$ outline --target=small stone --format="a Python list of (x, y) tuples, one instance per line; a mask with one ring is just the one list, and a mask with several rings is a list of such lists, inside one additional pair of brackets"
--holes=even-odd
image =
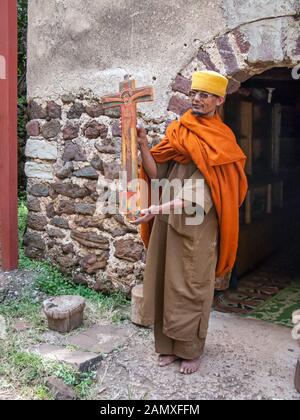
[(71, 107), (67, 115), (68, 118), (71, 119), (76, 119), (80, 118), (83, 113), (85, 112), (85, 108), (82, 103), (78, 102), (75, 102)]
[(76, 203), (75, 206), (75, 212), (79, 214), (86, 215), (91, 215), (91, 216), (95, 213), (96, 209), (96, 205), (94, 204)]
[(71, 215), (75, 213), (75, 204), (73, 201), (67, 200), (59, 200), (57, 206), (57, 208), (56, 213), (59, 215), (66, 214)]
[(28, 136), (36, 137), (40, 135), (40, 126), (38, 121), (32, 120), (33, 121), (29, 121), (26, 126), (26, 129)]
[(96, 155), (92, 158), (91, 163), (90, 161), (92, 167), (97, 170), (102, 172), (103, 170), (103, 162), (101, 158), (98, 156)]
[(81, 260), (80, 264), (84, 271), (85, 271), (89, 274), (95, 274), (98, 270), (103, 269), (106, 267), (108, 260), (109, 256), (107, 252), (103, 252), (99, 255), (95, 255), (95, 254), (88, 255)]
[(114, 242), (115, 250), (115, 257), (129, 261), (139, 261), (142, 259), (143, 251), (144, 249), (142, 244), (133, 240), (134, 239), (121, 239)]
[(76, 284), (88, 285), (88, 283), (84, 275), (85, 274), (80, 273), (75, 275), (74, 274), (73, 281)]
[(49, 118), (54, 119), (58, 118), (59, 120), (61, 117), (61, 106), (60, 106), (53, 101), (49, 101), (48, 103), (47, 101), (47, 108), (46, 106), (47, 113)]
[(82, 217), (76, 216), (76, 219), (75, 217), (74, 222), (77, 226), (85, 228), (99, 228), (101, 229), (103, 221), (104, 220), (105, 220), (107, 216), (105, 215), (99, 215), (101, 216), (91, 217)]
[(41, 212), (41, 207), (39, 199), (35, 197), (32, 197), (28, 196), (27, 201), (27, 207), (29, 211), (36, 212)]
[(55, 137), (59, 134), (60, 130), (60, 121), (58, 120), (51, 120), (50, 122), (46, 122), (43, 126), (41, 130), (41, 132), (44, 138), (46, 139), (50, 139)]
[(50, 377), (46, 379), (46, 386), (48, 387), (52, 394), (55, 400), (76, 400), (77, 398), (75, 393), (71, 387), (66, 385), (62, 380), (56, 377)]
[(120, 125), (120, 121), (118, 121), (114, 123), (112, 127), (112, 133), (113, 137), (121, 137), (122, 135), (122, 131)]
[(34, 100), (30, 100), (28, 104), (28, 113), (30, 120), (37, 119), (46, 119), (47, 117), (47, 113), (46, 109), (42, 107), (43, 106), (39, 104), (35, 101)]
[(78, 258), (77, 258), (71, 254), (67, 254), (69, 255), (57, 255), (55, 259), (58, 264), (59, 264), (62, 271), (67, 273), (68, 271), (69, 273), (70, 269), (78, 264)]
[(106, 138), (108, 133), (108, 127), (103, 124), (101, 124), (96, 121), (91, 121), (85, 126), (84, 130), (84, 134), (87, 138), (91, 139), (95, 139), (99, 137), (104, 138)]
[(47, 227), (47, 232), (50, 238), (58, 238), (62, 239), (65, 238), (66, 234), (60, 229), (51, 227)]
[(177, 115), (181, 115), (185, 113), (187, 110), (191, 108), (191, 103), (186, 100), (180, 98), (176, 96), (173, 96), (170, 100), (168, 108), (168, 111), (171, 111), (177, 114)]
[(45, 251), (43, 251), (33, 247), (29, 247), (25, 248), (25, 256), (33, 260), (40, 260), (44, 258), (45, 258)]
[(46, 248), (45, 240), (43, 238), (40, 234), (34, 233), (28, 233), (28, 232), (24, 235), (23, 242), (24, 246), (28, 248), (34, 248), (38, 250), (44, 251)]
[(46, 214), (49, 219), (50, 219), (56, 215), (56, 212), (54, 207), (54, 203), (52, 202), (50, 203), (46, 206)]
[(35, 184), (29, 189), (28, 193), (34, 196), (41, 197), (48, 197), (50, 192), (49, 193), (49, 188), (47, 185), (43, 184)]
[(177, 91), (182, 93), (186, 95), (188, 95), (191, 88), (191, 80), (188, 79), (180, 75), (177, 75), (174, 82), (172, 86), (173, 91)]
[(99, 103), (94, 103), (96, 104), (87, 105), (85, 109), (87, 114), (91, 117), (94, 118), (96, 118), (104, 114), (103, 106)]
[(98, 172), (92, 167), (90, 166), (88, 166), (73, 172), (73, 176), (75, 176), (79, 178), (85, 178), (97, 180), (99, 176)]
[(69, 243), (64, 245), (63, 244), (62, 249), (65, 254), (69, 254), (74, 253), (74, 245), (71, 243)]
[(25, 156), (27, 157), (44, 160), (56, 160), (58, 156), (58, 154), (57, 145), (41, 140), (36, 140), (28, 139), (26, 145), (25, 152)]
[(27, 222), (28, 227), (35, 230), (41, 231), (45, 230), (45, 227), (48, 223), (48, 219), (44, 216), (39, 214), (29, 213), (28, 217)]
[(53, 188), (56, 193), (62, 195), (72, 198), (83, 198), (91, 194), (87, 187), (81, 187), (71, 182), (61, 183), (63, 182), (59, 182), (54, 184), (53, 183)]
[(80, 146), (71, 142), (68, 142), (65, 147), (64, 153), (62, 158), (64, 162), (69, 161), (86, 161), (86, 155)]
[(71, 124), (73, 123), (68, 122), (64, 128), (63, 131), (63, 139), (66, 140), (71, 140), (78, 137), (79, 131), (79, 126), (77, 125)]
[(98, 151), (100, 153), (111, 154), (115, 154), (120, 152), (121, 150), (121, 139), (117, 138), (112, 138), (114, 139), (106, 139), (100, 142), (98, 140), (95, 144), (95, 147)]
[(66, 162), (64, 166), (56, 170), (55, 175), (60, 179), (65, 179), (71, 177), (71, 176), (73, 172), (74, 167), (73, 162)]
[(26, 162), (25, 167), (25, 173), (28, 178), (35, 178), (48, 180), (52, 180), (53, 178), (53, 166), (50, 164), (45, 164), (34, 162)]
[(102, 235), (94, 232), (85, 232), (73, 230), (71, 233), (71, 238), (83, 245), (89, 248), (96, 248), (104, 250), (108, 250), (109, 248), (109, 240)]
[(56, 216), (51, 220), (51, 224), (57, 227), (65, 229), (69, 229), (69, 223), (67, 219), (60, 217)]
[(75, 102), (76, 98), (72, 93), (67, 93), (69, 94), (63, 94), (61, 98), (63, 102), (67, 104), (68, 103), (70, 103)]
[(72, 330), (79, 327), (83, 321), (83, 314), (85, 306), (85, 299), (80, 296), (65, 295), (48, 299), (43, 302), (43, 309), (47, 317), (48, 321), (49, 328), (52, 330), (64, 333)]
[(107, 163), (109, 162), (103, 162), (103, 169), (105, 178), (110, 180), (119, 179), (119, 173), (121, 170), (121, 166), (119, 163), (115, 162)]
[(126, 226), (122, 225), (119, 223), (113, 218), (106, 218), (102, 223), (102, 228), (106, 231), (110, 233), (113, 237), (122, 236), (123, 236), (130, 231)]

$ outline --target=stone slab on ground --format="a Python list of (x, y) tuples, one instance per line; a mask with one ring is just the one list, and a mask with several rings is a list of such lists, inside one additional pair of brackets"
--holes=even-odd
[(299, 353), (298, 344), (292, 339), (291, 329), (255, 320), (244, 319), (234, 314), (226, 314), (213, 312), (211, 319), (205, 352), (202, 359), (199, 371), (191, 375), (184, 375), (179, 372), (180, 363), (178, 362), (164, 368), (158, 367), (152, 331), (134, 326), (129, 326), (134, 333), (125, 348), (109, 355), (104, 359), (98, 371), (99, 392), (96, 398), (101, 400), (116, 399), (209, 400), (300, 400), (300, 396), (295, 389), (294, 382), (295, 368)]
[(102, 359), (102, 355), (90, 352), (74, 351), (64, 347), (47, 344), (41, 344), (34, 347), (30, 350), (38, 353), (44, 358), (49, 360), (63, 362), (71, 365), (77, 370), (82, 372), (87, 371), (95, 367), (100, 363)]
[(66, 345), (72, 345), (76, 346), (85, 351), (90, 351), (96, 353), (111, 353), (112, 351), (121, 347), (127, 342), (130, 335), (130, 331), (123, 327), (121, 328), (117, 326), (109, 324), (111, 325), (101, 325), (94, 327), (90, 328), (75, 335), (70, 336), (66, 340)]

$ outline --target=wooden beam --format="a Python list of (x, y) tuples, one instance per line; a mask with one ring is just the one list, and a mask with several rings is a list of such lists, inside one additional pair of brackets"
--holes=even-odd
[(0, 235), (1, 257), (1, 270), (8, 271), (17, 268), (18, 262), (18, 227), (17, 206), (18, 202), (17, 187), (17, 76), (17, 2), (10, 0), (0, 0), (0, 63), (1, 67), (0, 74), (0, 176)]

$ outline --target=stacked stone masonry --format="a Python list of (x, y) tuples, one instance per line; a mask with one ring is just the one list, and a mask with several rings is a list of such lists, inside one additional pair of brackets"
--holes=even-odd
[[(30, 121), (27, 125), (26, 166), (28, 202), (29, 213), (24, 243), (27, 256), (34, 259), (49, 259), (59, 265), (63, 271), (71, 275), (75, 283), (84, 284), (103, 292), (119, 290), (129, 294), (132, 287), (142, 280), (145, 260), (145, 250), (139, 237), (137, 228), (127, 223), (120, 214), (109, 214), (103, 208), (111, 194), (113, 182), (119, 178), (121, 144), (120, 119), (118, 113), (104, 115), (101, 104), (93, 99), (81, 97), (75, 98), (72, 94), (59, 100), (46, 102), (31, 100), (29, 104), (29, 113)], [(166, 127), (165, 122), (144, 121), (154, 145), (161, 140)]]
[[(113, 184), (107, 182), (118, 179), (120, 167), (121, 137), (119, 112), (115, 110), (104, 112), (100, 102), (89, 93), (76, 96), (71, 93), (54, 100), (35, 99), (30, 101), (29, 112), (30, 121), (27, 126), (28, 136), (26, 151), (27, 161), (25, 170), (28, 178), (28, 226), (24, 241), (27, 255), (32, 258), (41, 259), (47, 258), (55, 262), (66, 272), (72, 275), (73, 281), (103, 292), (121, 290), (128, 294), (134, 285), (142, 281), (145, 259), (145, 251), (137, 230), (118, 214), (104, 214), (103, 210)], [(254, 75), (275, 67), (294, 67), (300, 60), (299, 19), (295, 16), (283, 16), (239, 25), (206, 43), (200, 44), (197, 52), (187, 65), (175, 74), (166, 93), (170, 98), (167, 112), (163, 109), (161, 118), (139, 115), (139, 122), (147, 129), (151, 145), (157, 144), (162, 138), (169, 123), (180, 116), (189, 108), (188, 96), (192, 71), (204, 69), (216, 70), (230, 77), (229, 93), (236, 91), (242, 82)], [(108, 93), (114, 89), (108, 86)]]

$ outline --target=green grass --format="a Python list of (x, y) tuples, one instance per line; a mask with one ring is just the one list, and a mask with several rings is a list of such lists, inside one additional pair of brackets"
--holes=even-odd
[[(95, 305), (102, 314), (104, 310), (107, 311), (112, 315), (112, 321), (120, 321), (124, 318), (123, 313), (125, 308), (129, 306), (129, 302), (121, 292), (114, 293), (108, 296), (104, 295), (85, 286), (72, 283), (71, 279), (62, 273), (58, 267), (46, 261), (34, 261), (25, 256), (22, 244), (22, 240), (26, 227), (26, 223), (28, 211), (24, 197), (19, 200), (19, 265), (20, 269), (26, 269), (34, 271), (37, 273), (36, 282), (36, 286), (42, 291), (48, 295), (52, 296), (67, 295), (79, 295), (85, 298), (91, 303)], [(116, 313), (119, 308), (121, 310), (120, 314)]]
[(10, 383), (14, 384), (16, 388), (31, 398), (36, 399), (53, 399), (45, 383), (46, 377), (54, 376), (62, 380), (67, 385), (72, 386), (79, 399), (88, 398), (95, 379), (95, 372), (79, 372), (75, 370), (70, 366), (58, 362), (46, 361), (37, 354), (31, 353), (24, 351), (22, 339), (15, 337), (6, 343), (0, 341), (0, 376), (9, 378)]
[(11, 300), (0, 305), (0, 314), (5, 317), (6, 320), (10, 321), (17, 318), (23, 318), (30, 322), (34, 327), (38, 328), (42, 325), (43, 321), (41, 318), (41, 307), (40, 303), (34, 301), (29, 297), (21, 297), (23, 298)]
[[(94, 391), (95, 378), (96, 372), (79, 373), (69, 366), (58, 362), (48, 362), (37, 354), (25, 351), (40, 341), (40, 333), (47, 328), (46, 321), (41, 315), (41, 301), (32, 293), (36, 288), (50, 296), (67, 295), (79, 295), (85, 298), (87, 303), (86, 316), (93, 324), (99, 322), (104, 319), (117, 322), (127, 318), (126, 312), (129, 307), (129, 302), (122, 293), (115, 293), (109, 296), (104, 295), (82, 285), (73, 284), (70, 278), (62, 274), (59, 268), (46, 261), (34, 261), (25, 256), (22, 244), (22, 239), (26, 229), (27, 211), (25, 198), (21, 197), (19, 201), (19, 268), (29, 270), (35, 273), (35, 283), (22, 290), (22, 294), (11, 299), (5, 299), (4, 303), (0, 305), (0, 313), (6, 320), (9, 339), (0, 341), (0, 377), (5, 378), (18, 394), (30, 399), (50, 400), (54, 398), (45, 384), (45, 377), (55, 376), (74, 389), (79, 399), (88, 399)], [(16, 333), (13, 329), (14, 320), (21, 318), (29, 321), (32, 326), (30, 330)]]

